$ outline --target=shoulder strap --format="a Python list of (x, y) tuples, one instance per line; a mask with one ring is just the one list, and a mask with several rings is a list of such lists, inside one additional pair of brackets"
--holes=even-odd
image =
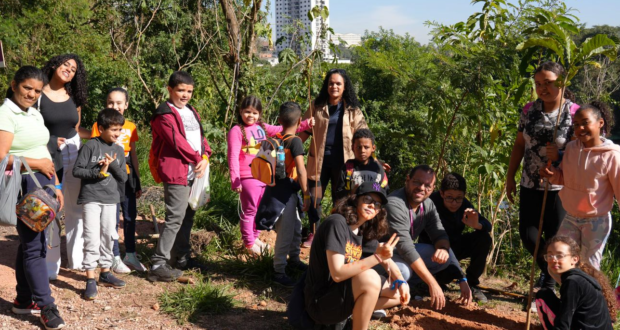
[[(28, 172), (28, 173), (32, 179), (35, 183), (38, 188), (43, 188), (34, 174), (30, 167), (23, 156), (19, 156), (19, 158), (22, 162)], [(17, 169), (18, 171), (20, 170), (18, 169)]]

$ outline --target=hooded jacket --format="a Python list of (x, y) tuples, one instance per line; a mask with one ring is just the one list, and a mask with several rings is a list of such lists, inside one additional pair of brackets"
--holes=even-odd
[(550, 179), (551, 183), (565, 186), (559, 193), (563, 206), (569, 214), (582, 218), (596, 217), (605, 215), (613, 208), (614, 196), (620, 196), (620, 146), (614, 144), (611, 140), (603, 138), (603, 144), (586, 149), (580, 140), (574, 140), (567, 144), (560, 168), (554, 174)]
[[(153, 115), (151, 120), (152, 136), (152, 142), (149, 157), (149, 166), (154, 179), (158, 183), (163, 182), (169, 184), (174, 184), (188, 186), (187, 176), (190, 163), (196, 165), (202, 160), (202, 155), (211, 156), (212, 151), (205, 137), (202, 125), (200, 127), (202, 142), (200, 153), (196, 152), (187, 141), (184, 126), (180, 114), (167, 102), (163, 102), (156, 110)], [(200, 117), (196, 110), (188, 104), (187, 106), (194, 114), (197, 120), (200, 124)]]

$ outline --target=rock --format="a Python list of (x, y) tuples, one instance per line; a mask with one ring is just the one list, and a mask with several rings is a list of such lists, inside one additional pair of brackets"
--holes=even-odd
[(108, 311), (112, 309), (112, 307), (110, 306), (105, 306), (104, 309), (104, 311)]
[(161, 306), (157, 303), (155, 303), (152, 307), (153, 310), (158, 311), (159, 311), (160, 307)]
[(267, 306), (267, 302), (263, 300), (261, 301), (260, 301), (259, 305), (263, 307)]

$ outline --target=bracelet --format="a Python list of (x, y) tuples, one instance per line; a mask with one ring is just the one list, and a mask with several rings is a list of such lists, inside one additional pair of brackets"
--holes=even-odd
[(467, 278), (465, 277), (461, 278), (463, 279), (458, 279), (457, 278), (456, 283), (459, 284), (462, 282), (467, 282)]
[(107, 173), (106, 173), (102, 171), (100, 173), (104, 178), (109, 176), (111, 174)]
[(202, 159), (207, 160), (208, 160), (208, 156), (205, 154), (203, 154), (202, 157)]
[(58, 190), (62, 190), (63, 185), (62, 184), (62, 183), (55, 185), (55, 189)]
[(406, 281), (398, 279), (391, 284), (391, 290), (396, 290), (396, 289), (401, 287), (402, 285), (402, 284), (406, 283)]
[(383, 261), (381, 257), (377, 254), (375, 252), (374, 256), (378, 261), (380, 264), (384, 262)]
[(304, 195), (303, 198), (305, 200), (310, 200), (311, 198), (311, 196), (309, 195)]

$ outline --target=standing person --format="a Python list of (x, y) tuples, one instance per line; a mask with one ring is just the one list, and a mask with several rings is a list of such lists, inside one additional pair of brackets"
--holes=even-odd
[(124, 186), (127, 177), (126, 166), (123, 148), (115, 143), (120, 135), (125, 120), (121, 113), (109, 107), (99, 112), (97, 119), (97, 127), (100, 136), (90, 139), (80, 150), (73, 169), (73, 175), (81, 180), (81, 186), (77, 203), (83, 206), (84, 232), (84, 250), (83, 266), (86, 271), (87, 278), (84, 298), (88, 300), (94, 300), (98, 294), (95, 276), (95, 270), (98, 265), (101, 269), (99, 279), (99, 285), (121, 288), (125, 286), (125, 282), (115, 277), (110, 270), (113, 264), (114, 256), (112, 251), (115, 239), (119, 239), (115, 227), (117, 205), (121, 199), (119, 185)]
[[(309, 109), (304, 115), (303, 120), (315, 116), (316, 124), (312, 130), (308, 130), (299, 134), (303, 142), (310, 136), (312, 137), (308, 154), (307, 164), (311, 205), (308, 214), (310, 222), (310, 234), (302, 246), (310, 248), (313, 238), (316, 225), (322, 216), (321, 201), (330, 181), (334, 192), (339, 185), (340, 171), (346, 160), (353, 159), (354, 155), (352, 148), (352, 136), (359, 129), (368, 128), (351, 82), (345, 70), (341, 69), (332, 69), (327, 72), (318, 96), (310, 105)], [(336, 196), (333, 192), (331, 200), (334, 204)]]
[[(227, 137), (228, 147), (228, 163), (232, 190), (240, 194), (242, 213), (240, 220), (240, 228), (244, 244), (249, 253), (260, 254), (262, 249), (266, 247), (265, 243), (258, 239), (260, 232), (256, 228), (255, 218), (258, 206), (265, 190), (265, 184), (258, 180), (254, 179), (251, 172), (250, 165), (255, 156), (262, 141), (269, 137), (275, 136), (282, 131), (282, 126), (275, 126), (263, 123), (262, 118), (263, 109), (260, 99), (255, 96), (251, 95), (242, 100), (237, 118), (238, 122), (229, 132)], [(312, 127), (314, 120), (310, 118), (301, 123), (297, 131), (302, 131)]]
[[(212, 151), (205, 137), (198, 112), (188, 103), (192, 96), (195, 83), (190, 74), (183, 71), (176, 71), (169, 78), (168, 85), (169, 99), (157, 108), (151, 120), (153, 138), (149, 158), (149, 167), (156, 182), (163, 182), (166, 213), (164, 228), (158, 240), (156, 251), (151, 259), (152, 265), (147, 278), (151, 281), (174, 281), (183, 274), (183, 270), (195, 268), (205, 271), (206, 267), (190, 257), (190, 238), (195, 212), (189, 205), (189, 197), (193, 180), (203, 177)], [(180, 269), (172, 268), (171, 264)]]
[[(409, 286), (392, 260), (393, 248), (399, 240), (394, 233), (387, 243), (379, 243), (373, 255), (362, 259), (362, 246), (387, 234), (388, 230), (384, 206), (387, 202), (387, 197), (378, 183), (365, 182), (359, 186), (354, 194), (342, 199), (337, 202), (334, 213), (325, 220), (318, 230), (310, 252), (310, 265), (306, 278), (304, 291), (306, 311), (316, 323), (328, 325), (340, 323), (352, 315), (352, 330), (368, 329), (373, 310), (395, 307), (399, 304), (407, 305), (410, 298)], [(391, 278), (384, 278), (372, 268), (380, 264), (385, 268), (393, 270), (390, 274)]]
[[(136, 143), (139, 139), (137, 129), (135, 124), (129, 120), (125, 119), (120, 135), (116, 141), (117, 144), (123, 147), (127, 170), (128, 178), (125, 184), (119, 186), (121, 197), (121, 202), (117, 205), (116, 222), (116, 229), (118, 232), (119, 218), (120, 211), (123, 215), (123, 227), (124, 241), (126, 253), (124, 260), (121, 259), (120, 250), (118, 240), (114, 240), (114, 245), (113, 249), (114, 257), (114, 261), (111, 268), (114, 272), (122, 274), (129, 273), (132, 269), (141, 272), (145, 272), (146, 268), (140, 261), (136, 254), (135, 223), (137, 215), (137, 204), (136, 199), (140, 198), (142, 193), (140, 181), (139, 164), (136, 149)], [(129, 105), (129, 97), (127, 92), (124, 88), (118, 87), (110, 90), (106, 98), (106, 103), (108, 108), (112, 108), (119, 111), (123, 116)], [(96, 137), (100, 136), (97, 123), (94, 123), (92, 130), (92, 137)]]
[[(448, 173), (441, 182), (440, 190), (432, 193), (430, 197), (436, 208), (443, 226), (448, 236), (451, 248), (459, 261), (470, 257), (470, 263), (466, 271), (466, 276), (474, 297), (477, 301), (486, 302), (487, 298), (479, 288), (480, 278), (484, 271), (486, 260), (492, 245), (492, 239), (490, 235), (492, 227), (490, 222), (476, 210), (470, 201), (465, 197), (467, 186), (465, 179), (457, 173)], [(424, 232), (420, 238), (420, 242), (425, 243), (432, 242)], [(472, 228), (472, 232), (464, 232), (467, 227)]]
[[(4, 159), (8, 154), (9, 158), (6, 170), (20, 171), (13, 168), (13, 157), (22, 156), (34, 172), (35, 176), (42, 186), (51, 184), (56, 186), (56, 193), (62, 210), (63, 204), (63, 196), (50, 154), (47, 148), (47, 144), (50, 138), (49, 132), (40, 113), (33, 107), (40, 95), (45, 77), (40, 69), (32, 66), (24, 66), (17, 71), (7, 92), (6, 98), (0, 109), (0, 159)], [(18, 219), (16, 228), (19, 236), (19, 242), (15, 267), (16, 286), (17, 296), (13, 303), (12, 312), (16, 314), (29, 314), (40, 315), (41, 321), (47, 330), (60, 329), (66, 325), (60, 315), (51, 293), (45, 258), (47, 251), (45, 233), (50, 230), (49, 225), (44, 232), (35, 232)], [(29, 175), (22, 175), (22, 193), (25, 194), (36, 189), (36, 184)]]
[[(43, 88), (38, 107), (44, 119), (51, 136), (48, 146), (54, 160), (58, 177), (61, 179), (63, 191), (66, 200), (65, 215), (65, 227), (68, 263), (67, 268), (71, 269), (82, 270), (83, 246), (83, 233), (82, 208), (77, 203), (80, 184), (80, 180), (73, 176), (72, 170), (81, 145), (81, 139), (90, 139), (90, 131), (80, 127), (81, 115), (81, 107), (87, 103), (87, 88), (86, 71), (79, 57), (74, 54), (64, 54), (52, 58), (47, 62), (42, 70), (47, 79), (47, 83)], [(61, 260), (60, 243), (60, 228), (56, 228), (56, 222), (52, 222), (52, 245), (47, 254), (47, 264), (49, 279), (55, 280), (58, 274)]]
[[(522, 160), (524, 160), (520, 184), (519, 231), (524, 247), (533, 255), (536, 243), (545, 187), (539, 174), (540, 169), (546, 166), (547, 161), (557, 162), (572, 134), (572, 123), (571, 114), (579, 107), (573, 103), (574, 97), (568, 90), (557, 86), (560, 82), (559, 77), (567, 75), (564, 69), (560, 64), (553, 62), (545, 62), (535, 70), (534, 77), (536, 92), (539, 97), (536, 101), (525, 106), (520, 116), (517, 135), (510, 158), (506, 182), (506, 189), (508, 198), (513, 204), (516, 191), (515, 175)], [(552, 237), (556, 234), (561, 221), (565, 217), (566, 212), (558, 195), (561, 185), (550, 184), (546, 201), (543, 228), (544, 236), (541, 236), (541, 245), (545, 245), (545, 239)], [(541, 251), (535, 258), (541, 271), (541, 275), (536, 286), (553, 288), (556, 282), (548, 275), (547, 266)], [(553, 141), (554, 130), (558, 116), (561, 116), (555, 141)], [(564, 102), (560, 104), (562, 95), (564, 95)]]
[(579, 244), (569, 237), (558, 235), (547, 241), (544, 257), (548, 261), (549, 273), (560, 285), (560, 298), (557, 297), (554, 291), (548, 288), (544, 288), (537, 292), (535, 302), (540, 320), (545, 330), (566, 330), (573, 329), (596, 330), (613, 330), (612, 321), (616, 322), (616, 303), (612, 287), (604, 274), (592, 267), (587, 260), (582, 259)]
[(541, 177), (549, 178), (551, 183), (565, 186), (558, 194), (568, 213), (561, 223), (558, 235), (571, 237), (580, 247), (582, 260), (588, 260), (592, 266), (599, 270), (605, 245), (611, 232), (612, 221), (610, 212), (614, 203), (614, 197), (620, 197), (620, 146), (605, 138), (605, 134), (611, 131), (613, 120), (609, 107), (601, 102), (593, 102), (580, 108), (575, 114), (573, 123), (576, 139), (567, 144), (562, 162), (558, 168), (551, 166), (541, 169)]

